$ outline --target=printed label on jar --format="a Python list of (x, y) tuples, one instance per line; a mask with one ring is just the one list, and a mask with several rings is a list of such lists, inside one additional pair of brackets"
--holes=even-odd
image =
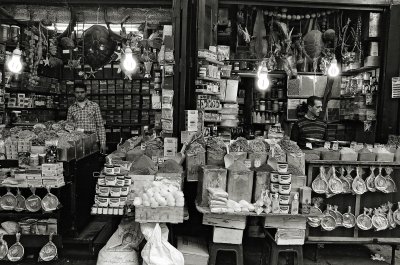
[(109, 201), (109, 206), (112, 207), (119, 207), (120, 205), (120, 198), (110, 198)]
[(105, 184), (109, 186), (115, 186), (117, 181), (117, 177), (111, 176), (106, 176), (105, 179)]
[(287, 173), (288, 169), (288, 164), (286, 163), (278, 163), (277, 167), (278, 171), (278, 173)]
[(282, 184), (290, 184), (291, 182), (291, 175), (289, 174), (283, 174), (279, 175), (279, 183)]
[(279, 185), (279, 193), (282, 194), (290, 194), (291, 189), (291, 185), (290, 184), (287, 184), (283, 185)]
[(111, 197), (120, 197), (121, 195), (121, 188), (119, 187), (114, 187), (110, 188), (110, 193)]
[(98, 200), (98, 205), (101, 207), (107, 207), (109, 204), (109, 198), (107, 197), (100, 197), (99, 195)]
[(115, 166), (114, 169), (114, 174), (120, 174), (121, 170), (122, 169), (118, 166)]
[(98, 193), (100, 196), (108, 196), (110, 191), (110, 188), (109, 187), (105, 187), (99, 186)]
[(274, 193), (279, 192), (279, 184), (275, 183), (271, 183), (271, 192)]
[(282, 204), (289, 204), (290, 199), (290, 195), (284, 195), (280, 194), (279, 197), (279, 203)]
[(277, 183), (279, 180), (279, 173), (271, 172), (270, 175), (270, 181), (274, 183)]
[(289, 207), (290, 209), (289, 205), (280, 205), (280, 213), (284, 214), (288, 214), (289, 212)]

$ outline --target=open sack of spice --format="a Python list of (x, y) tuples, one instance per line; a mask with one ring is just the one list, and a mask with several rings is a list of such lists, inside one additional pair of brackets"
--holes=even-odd
[(258, 167), (264, 164), (266, 164), (268, 156), (269, 146), (269, 144), (267, 149), (267, 145), (263, 138), (259, 138), (259, 139), (250, 140), (249, 143), (248, 141), (250, 150), (248, 153), (248, 157), (251, 161), (251, 165), (252, 167), (256, 167), (256, 163)]
[(284, 137), (280, 142), (279, 140), (279, 145), (286, 154), (288, 163), (293, 165), (299, 169), (301, 170), (303, 176), (305, 173), (305, 155), (296, 142), (292, 141), (287, 137)]
[(110, 238), (105, 246), (100, 250), (97, 261), (97, 265), (112, 265), (116, 263), (120, 264), (129, 265), (138, 265), (139, 263), (138, 250), (139, 252), (139, 244), (143, 241), (144, 237), (142, 233), (140, 228), (140, 224), (135, 222), (133, 217), (124, 217), (118, 227), (118, 228)]
[(209, 137), (206, 142), (206, 147), (207, 155), (206, 160), (207, 158), (207, 165), (209, 165), (224, 166), (225, 162), (224, 163), (224, 158), (227, 152), (227, 148), (225, 143), (222, 138), (218, 137)]

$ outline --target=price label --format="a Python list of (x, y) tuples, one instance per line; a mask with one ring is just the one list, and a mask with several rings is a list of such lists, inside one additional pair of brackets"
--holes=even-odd
[(333, 142), (332, 149), (332, 150), (337, 151), (339, 148), (339, 143), (337, 142)]
[(328, 141), (324, 143), (324, 148), (326, 149), (330, 149), (331, 145), (332, 144)]
[(313, 149), (312, 143), (308, 142), (307, 144), (306, 142), (306, 147), (310, 149)]
[(251, 168), (251, 160), (247, 159), (243, 161), (245, 162), (244, 163), (247, 168)]
[(254, 167), (256, 167), (257, 168), (261, 166), (261, 160), (257, 159), (254, 161)]

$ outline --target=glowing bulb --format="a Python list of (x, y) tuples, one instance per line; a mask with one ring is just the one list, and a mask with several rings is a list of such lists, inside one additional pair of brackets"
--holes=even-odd
[(123, 61), (123, 67), (124, 67), (126, 71), (132, 72), (136, 69), (137, 65), (137, 64), (134, 58), (133, 57), (132, 50), (130, 48), (126, 48), (125, 51), (125, 53)]
[(13, 52), (11, 59), (7, 62), (7, 66), (10, 72), (17, 74), (20, 73), (23, 67), (21, 58), (21, 54), (22, 54), (21, 50), (17, 47)]
[(265, 64), (263, 61), (259, 67), (257, 74), (258, 79), (257, 81), (257, 85), (260, 90), (267, 90), (270, 84), (270, 82), (268, 76), (268, 69)]
[(337, 77), (339, 74), (339, 69), (337, 64), (337, 60), (335, 59), (334, 58), (331, 62), (331, 63), (328, 69), (328, 75), (331, 77)]

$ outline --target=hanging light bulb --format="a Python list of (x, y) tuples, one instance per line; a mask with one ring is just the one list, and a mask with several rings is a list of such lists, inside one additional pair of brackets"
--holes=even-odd
[(328, 69), (328, 75), (331, 77), (336, 77), (338, 76), (340, 71), (338, 65), (337, 66), (337, 61), (335, 57), (334, 60), (333, 58)]
[(266, 90), (269, 88), (270, 82), (268, 76), (268, 69), (266, 65), (266, 61), (262, 61), (260, 66), (259, 67), (257, 72), (257, 76), (258, 80), (257, 81), (257, 85), (260, 90)]
[(13, 73), (17, 74), (20, 73), (23, 67), (21, 57), (22, 53), (18, 45), (15, 50), (14, 50), (10, 59), (8, 60), (7, 65), (8, 69)]
[(137, 63), (135, 59), (133, 57), (132, 51), (130, 48), (126, 48), (123, 60), (123, 66), (127, 72), (132, 72), (136, 69), (137, 65)]

